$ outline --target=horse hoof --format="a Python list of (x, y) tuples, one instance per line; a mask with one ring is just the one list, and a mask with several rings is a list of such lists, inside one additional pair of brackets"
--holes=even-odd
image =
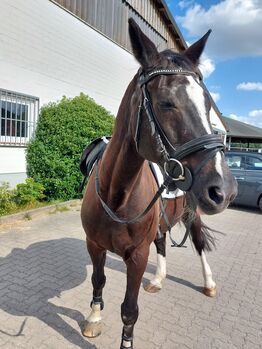
[(148, 284), (144, 286), (144, 290), (150, 293), (156, 293), (160, 291), (161, 289), (161, 287), (153, 284), (149, 282)]
[(210, 288), (204, 287), (203, 292), (206, 296), (211, 297), (215, 297), (216, 295), (216, 286), (212, 288)]
[(101, 321), (91, 323), (91, 322), (86, 321), (84, 327), (82, 331), (83, 336), (90, 338), (94, 338), (99, 336), (100, 335), (102, 330)]

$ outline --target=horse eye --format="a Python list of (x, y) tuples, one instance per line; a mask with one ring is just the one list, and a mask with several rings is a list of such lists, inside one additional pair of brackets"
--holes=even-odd
[(176, 108), (175, 104), (171, 101), (162, 101), (158, 103), (160, 108), (161, 109), (168, 110)]

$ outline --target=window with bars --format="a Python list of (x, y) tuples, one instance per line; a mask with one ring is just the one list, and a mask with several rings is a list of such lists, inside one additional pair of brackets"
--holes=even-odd
[(1, 122), (0, 145), (18, 146), (22, 146), (26, 145), (33, 135), (35, 129), (39, 111), (39, 98), (6, 90), (0, 89), (0, 118)]

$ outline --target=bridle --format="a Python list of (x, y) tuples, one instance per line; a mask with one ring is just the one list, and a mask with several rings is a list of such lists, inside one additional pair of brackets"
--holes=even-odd
[[(136, 124), (135, 135), (135, 140), (137, 151), (139, 152), (140, 131), (141, 127), (143, 111), (146, 113), (151, 129), (151, 134), (155, 139), (164, 160), (164, 176), (170, 176), (176, 187), (184, 191), (189, 191), (193, 183), (193, 179), (203, 166), (219, 151), (223, 151), (225, 147), (220, 136), (213, 134), (207, 134), (192, 140), (176, 148), (171, 143), (161, 125), (154, 111), (149, 92), (147, 88), (147, 83), (157, 76), (162, 75), (183, 75), (197, 77), (196, 73), (179, 68), (177, 69), (158, 69), (146, 74), (141, 74), (138, 82), (142, 90), (142, 101), (140, 105)], [(188, 156), (202, 150), (206, 150), (206, 155), (196, 168), (192, 171), (181, 163), (181, 161)]]
[[(139, 78), (139, 84), (142, 90), (142, 102), (139, 107), (135, 133), (135, 141), (137, 150), (139, 153), (139, 147), (140, 133), (143, 111), (144, 110), (147, 116), (151, 129), (151, 134), (156, 140), (164, 160), (164, 182), (158, 190), (147, 207), (142, 212), (132, 219), (124, 219), (117, 216), (103, 200), (101, 196), (100, 191), (98, 167), (98, 162), (96, 165), (96, 173), (95, 182), (96, 192), (100, 200), (102, 206), (111, 219), (116, 222), (122, 224), (127, 224), (136, 223), (146, 215), (154, 205), (156, 201), (160, 198), (163, 191), (175, 182), (175, 187), (187, 192), (192, 186), (194, 177), (207, 162), (219, 151), (223, 151), (225, 147), (220, 136), (213, 134), (208, 134), (192, 140), (176, 148), (172, 144), (161, 126), (153, 108), (149, 93), (147, 87), (147, 83), (156, 76), (163, 75), (187, 75), (196, 76), (196, 73), (180, 69), (158, 69), (146, 74), (141, 74)], [(206, 151), (207, 153), (204, 158), (193, 171), (182, 164), (181, 160), (190, 155), (199, 151)]]

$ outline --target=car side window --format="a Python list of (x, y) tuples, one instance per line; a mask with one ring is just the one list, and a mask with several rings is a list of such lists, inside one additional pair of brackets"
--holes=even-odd
[(230, 154), (226, 154), (226, 160), (228, 165), (230, 169), (243, 169), (243, 160), (245, 158), (239, 155)]
[(249, 170), (255, 170), (260, 171), (258, 170), (262, 171), (262, 159), (261, 159), (257, 157), (251, 156), (247, 156), (246, 159), (246, 169)]

